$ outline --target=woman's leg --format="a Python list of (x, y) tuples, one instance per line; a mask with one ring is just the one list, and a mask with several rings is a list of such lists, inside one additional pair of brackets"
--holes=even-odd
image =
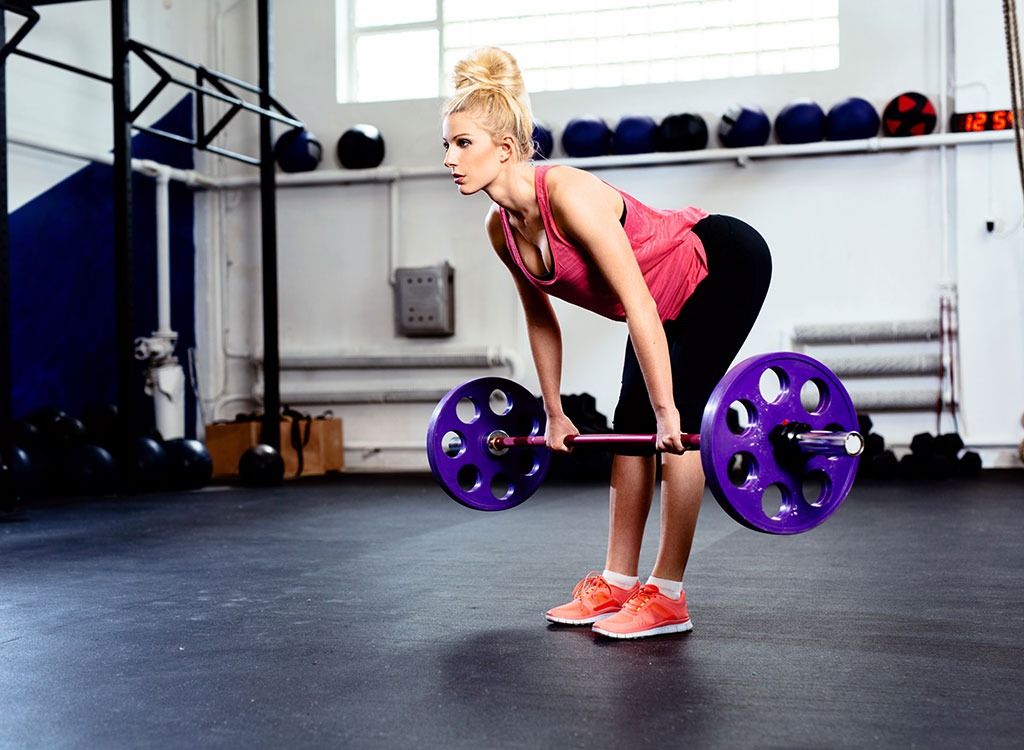
[[(704, 489), (704, 476), (698, 452), (693, 451), (680, 455), (663, 455), (660, 508), (661, 529), (658, 553), (652, 575), (670, 580), (681, 580), (691, 547)], [(638, 564), (646, 521), (650, 510), (656, 478), (655, 457), (615, 455), (613, 462), (610, 501), (609, 538), (606, 569), (629, 576), (638, 575)]]
[(628, 576), (638, 576), (639, 557), (646, 522), (651, 506), (656, 476), (655, 456), (637, 456), (615, 455), (613, 459), (610, 494), (609, 537), (606, 564), (606, 569)]
[(656, 562), (647, 585), (637, 588), (621, 606), (619, 611), (594, 623), (593, 631), (599, 635), (615, 638), (637, 638), (689, 631), (693, 626), (687, 609), (685, 594), (682, 590), (682, 578), (691, 547), (703, 492), (703, 474), (698, 453), (692, 452), (680, 455), (666, 455), (662, 464), (663, 476), (661, 498), (661, 536)]
[(660, 507), (661, 519), (659, 547), (654, 567), (651, 574), (655, 577), (673, 581), (682, 581), (687, 561), (689, 557), (704, 490), (704, 474), (698, 451), (689, 451), (681, 455), (663, 454)]

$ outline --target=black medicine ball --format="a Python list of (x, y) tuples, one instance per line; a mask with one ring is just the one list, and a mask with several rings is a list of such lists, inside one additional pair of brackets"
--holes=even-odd
[(277, 141), (273, 150), (275, 159), (283, 171), (290, 173), (312, 171), (318, 166), (322, 159), (322, 146), (314, 134), (307, 130), (298, 128), (285, 132)]
[(283, 458), (278, 450), (267, 444), (258, 444), (251, 447), (244, 452), (239, 461), (239, 473), (241, 480), (244, 485), (256, 487), (267, 487), (277, 485), (283, 480), (285, 468)]
[(658, 151), (669, 152), (699, 150), (704, 149), (707, 145), (709, 137), (709, 131), (705, 120), (698, 114), (685, 113), (668, 115), (662, 121), (655, 135), (656, 147)]
[(902, 137), (926, 135), (931, 133), (936, 126), (937, 116), (935, 107), (925, 95), (915, 92), (904, 92), (889, 102), (883, 111), (882, 120), (882, 126), (885, 133), (890, 136)]
[(380, 165), (383, 160), (385, 152), (385, 144), (381, 132), (375, 126), (366, 124), (356, 124), (343, 133), (337, 144), (337, 154), (339, 162), (347, 169), (361, 169), (374, 168)]

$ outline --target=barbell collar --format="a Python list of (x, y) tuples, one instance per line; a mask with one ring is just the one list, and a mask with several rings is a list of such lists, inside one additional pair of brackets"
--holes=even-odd
[(861, 455), (866, 445), (863, 436), (858, 431), (809, 431), (797, 434), (794, 439), (802, 453), (827, 456), (844, 456), (853, 457)]

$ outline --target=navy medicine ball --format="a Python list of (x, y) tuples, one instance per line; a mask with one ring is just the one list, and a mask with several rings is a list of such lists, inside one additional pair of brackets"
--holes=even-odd
[(375, 126), (366, 124), (356, 124), (343, 133), (337, 144), (337, 154), (339, 162), (347, 169), (361, 169), (374, 168), (380, 165), (385, 155), (385, 143), (380, 131)]
[(771, 132), (771, 122), (763, 110), (758, 107), (736, 105), (722, 115), (718, 127), (718, 137), (723, 146), (730, 148), (761, 146), (767, 143)]
[(704, 149), (707, 145), (709, 137), (708, 127), (704, 118), (697, 114), (684, 113), (667, 115), (661, 123), (656, 134), (656, 147), (658, 151), (669, 152), (699, 150)]
[(857, 97), (850, 97), (836, 104), (829, 110), (826, 120), (826, 136), (828, 140), (833, 141), (864, 139), (875, 137), (878, 133), (880, 124), (880, 118), (874, 107), (865, 99)]
[(562, 145), (565, 152), (568, 156), (581, 158), (608, 155), (611, 147), (612, 132), (608, 125), (602, 119), (591, 116), (582, 116), (571, 119), (567, 124), (562, 136)]
[(305, 129), (298, 128), (285, 132), (277, 141), (273, 150), (274, 158), (283, 171), (290, 173), (312, 171), (319, 165), (322, 159), (322, 146), (314, 134)]
[(649, 116), (639, 116), (634, 115), (623, 117), (618, 123), (614, 131), (612, 139), (612, 152), (617, 155), (638, 154), (654, 152), (656, 145), (655, 141), (659, 123)]
[(885, 133), (890, 136), (904, 137), (930, 134), (936, 126), (937, 116), (935, 107), (925, 95), (915, 92), (906, 92), (896, 97), (884, 108), (882, 116), (882, 126)]
[(787, 104), (778, 114), (775, 120), (774, 127), (777, 140), (783, 144), (801, 144), (821, 141), (824, 137), (826, 117), (822, 108), (816, 103), (808, 99), (802, 99)]
[(547, 159), (552, 155), (554, 144), (553, 135), (551, 130), (541, 123), (535, 123), (533, 128), (532, 137), (534, 148), (533, 159)]

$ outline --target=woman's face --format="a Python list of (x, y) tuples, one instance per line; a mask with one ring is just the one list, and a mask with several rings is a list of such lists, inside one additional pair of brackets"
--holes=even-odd
[(507, 155), (503, 155), (506, 149), (494, 142), (490, 135), (473, 116), (464, 112), (455, 112), (445, 118), (443, 126), (443, 143), (446, 152), (444, 162), (445, 167), (451, 170), (454, 181), (463, 195), (473, 194), (489, 186), (499, 174), (503, 164), (507, 159)]

